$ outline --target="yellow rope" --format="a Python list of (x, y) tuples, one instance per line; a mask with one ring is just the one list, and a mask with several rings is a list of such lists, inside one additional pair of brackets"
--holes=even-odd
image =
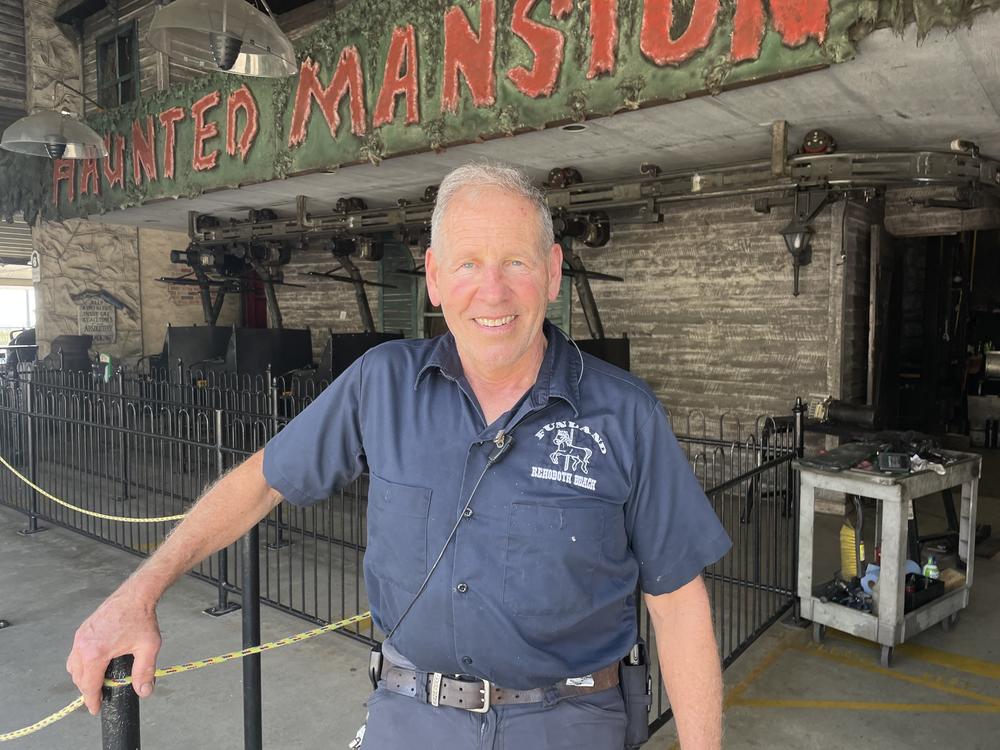
[[(350, 626), (367, 624), (370, 620), (370, 611), (288, 637), (245, 649), (156, 670), (153, 676), (158, 677), (176, 674), (230, 661), (282, 647)], [(27, 727), (0, 735), (0, 743), (24, 737), (36, 732), (64, 718), (83, 705), (85, 699), (81, 696), (61, 710)], [(116, 679), (105, 679), (104, 685), (111, 687), (128, 685), (133, 682), (131, 677)]]
[(43, 719), (28, 727), (3, 734), (0, 734), (0, 742), (4, 742), (25, 737), (38, 731), (64, 718), (84, 704), (84, 697), (81, 695), (63, 709)]
[(14, 468), (4, 457), (0, 455), (0, 463), (13, 473), (20, 480), (43, 496), (62, 506), (89, 516), (105, 520), (136, 523), (156, 523), (176, 521), (183, 519), (185, 514), (151, 518), (128, 517), (109, 515), (78, 507), (56, 497), (34, 483)]

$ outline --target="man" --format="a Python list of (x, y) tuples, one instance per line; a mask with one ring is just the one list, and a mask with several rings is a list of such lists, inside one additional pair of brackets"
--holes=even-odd
[(560, 289), (562, 257), (545, 200), (521, 172), (504, 167), (471, 165), (454, 170), (440, 185), (426, 261), (428, 295), (443, 311), (450, 333), (435, 340), (393, 342), (369, 351), (270, 443), (211, 489), (156, 553), (80, 627), (67, 666), (93, 713), (99, 707), (101, 678), (111, 656), (134, 653), (133, 676), (141, 696), (149, 695), (159, 641), (154, 605), (169, 585), (206, 555), (240, 537), (283, 498), (298, 505), (317, 502), (368, 468), (370, 479), (365, 577), (373, 618), (387, 637), (379, 687), (369, 700), (365, 750), (412, 747), (622, 750), (626, 722), (616, 666), (636, 640), (635, 584), (639, 580), (654, 624), (662, 669), (684, 750), (720, 747), (721, 677), (708, 600), (699, 572), (726, 552), (730, 543), (684, 458), (655, 396), (639, 379), (584, 354), (543, 318)]

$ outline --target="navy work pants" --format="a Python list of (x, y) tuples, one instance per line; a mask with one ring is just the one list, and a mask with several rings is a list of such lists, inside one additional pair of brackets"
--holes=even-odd
[(401, 695), (380, 687), (369, 697), (367, 726), (361, 750), (585, 750), (623, 750), (626, 722), (622, 695), (618, 687), (582, 696), (561, 699), (551, 704), (538, 703), (494, 706), (486, 713), (476, 713), (449, 707), (434, 707), (412, 697)]

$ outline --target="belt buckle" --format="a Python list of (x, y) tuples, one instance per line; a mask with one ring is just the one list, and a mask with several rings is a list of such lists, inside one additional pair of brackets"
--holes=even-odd
[(491, 691), (492, 687), (490, 682), (485, 679), (481, 679), (483, 686), (481, 691), (483, 695), (483, 706), (480, 708), (473, 708), (467, 709), (472, 712), (485, 714), (488, 713), (491, 707)]
[[(435, 707), (439, 707), (442, 684), (444, 674), (435, 672), (431, 674), (431, 680), (430, 689), (428, 695), (428, 703)], [(491, 692), (492, 686), (489, 680), (483, 679), (476, 680), (482, 683), (483, 686), (480, 691), (483, 696), (483, 704), (481, 708), (461, 707), (465, 710), (476, 713), (488, 713), (491, 707)]]

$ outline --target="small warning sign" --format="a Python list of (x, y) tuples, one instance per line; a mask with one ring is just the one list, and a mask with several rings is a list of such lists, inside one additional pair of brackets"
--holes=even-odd
[(87, 299), (79, 302), (79, 334), (93, 336), (93, 344), (103, 344), (116, 343), (116, 316), (114, 307), (99, 299)]

